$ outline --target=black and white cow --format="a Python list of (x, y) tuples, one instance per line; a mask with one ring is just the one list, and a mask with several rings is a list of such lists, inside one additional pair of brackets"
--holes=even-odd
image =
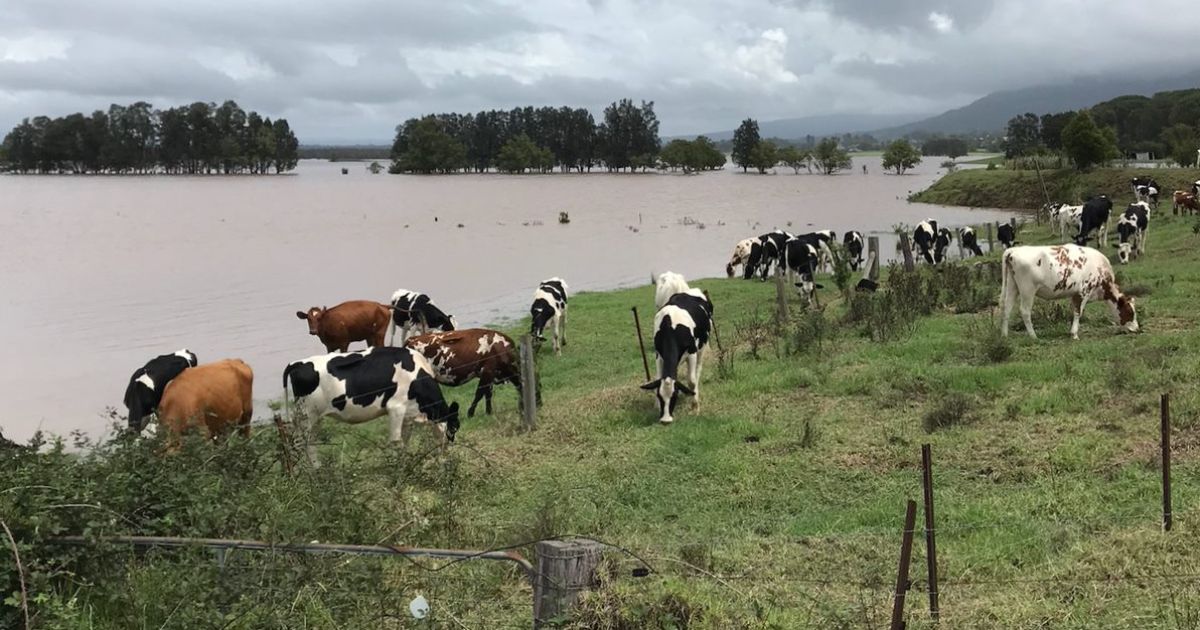
[(1016, 237), (1016, 232), (1012, 225), (1007, 223), (999, 224), (997, 228), (997, 238), (1002, 244), (1004, 249), (1010, 248), (1017, 244)]
[(308, 461), (316, 466), (316, 449), (311, 432), (323, 417), (330, 416), (344, 423), (359, 424), (387, 415), (389, 419), (389, 438), (390, 442), (407, 441), (408, 435), (403, 426), (406, 420), (429, 423), (444, 441), (453, 441), (459, 427), (458, 402), (447, 406), (429, 360), (419, 352), (406, 348), (380, 346), (352, 352), (338, 352), (314, 356), (290, 363), (282, 373), (286, 402), (289, 386), (297, 415), (296, 421), (306, 445)]
[(562, 346), (566, 346), (565, 331), (565, 322), (568, 303), (567, 291), (568, 287), (565, 281), (560, 278), (556, 277), (542, 282), (533, 295), (533, 302), (530, 309), (531, 315), (531, 335), (536, 339), (545, 341), (544, 333), (547, 326), (551, 328), (552, 343), (555, 353), (561, 355)]
[(1135, 189), (1135, 199), (1140, 202), (1146, 202), (1153, 206), (1157, 206), (1159, 201), (1159, 190), (1154, 186), (1140, 186)]
[(758, 272), (761, 280), (765, 281), (770, 271), (772, 265), (776, 265), (777, 271), (782, 273), (784, 269), (784, 262), (783, 258), (786, 242), (795, 236), (790, 233), (778, 229), (762, 235), (758, 238), (760, 246), (752, 251), (749, 264), (746, 265), (745, 277), (748, 279)]
[(1140, 176), (1131, 179), (1131, 188), (1135, 195), (1139, 195), (1140, 193), (1139, 189), (1146, 188), (1153, 188), (1157, 190), (1161, 190), (1161, 187), (1154, 178), (1147, 176)]
[[(643, 385), (642, 389), (655, 391), (660, 410), (659, 422), (665, 424), (673, 423), (673, 415), (680, 393), (693, 397), (694, 405), (699, 406), (699, 387), (704, 353), (712, 327), (713, 306), (699, 289), (690, 289), (686, 292), (674, 294), (656, 314), (654, 324), (654, 345), (656, 354), (657, 378)], [(679, 365), (686, 360), (689, 386), (685, 386), (678, 378)]]
[(1136, 258), (1144, 253), (1145, 242), (1148, 223), (1149, 209), (1144, 201), (1133, 204), (1130, 204), (1119, 220), (1116, 227), (1119, 236), (1118, 259), (1123, 264), (1127, 264), (1132, 256)]
[(197, 356), (188, 349), (182, 349), (173, 353), (157, 356), (135, 371), (130, 378), (124, 397), (124, 403), (128, 410), (128, 427), (134, 431), (141, 431), (145, 426), (144, 418), (156, 412), (167, 384), (187, 368), (197, 367)]
[(809, 238), (809, 234), (789, 240), (786, 246), (786, 258), (789, 274), (795, 274), (799, 281), (794, 283), (801, 295), (808, 303), (812, 303), (815, 290), (824, 287), (815, 282), (815, 275), (820, 264), (819, 241)]
[(967, 250), (971, 252), (976, 256), (983, 256), (982, 250), (978, 243), (977, 235), (974, 229), (969, 226), (959, 228), (959, 236), (961, 245)]
[(1057, 227), (1060, 234), (1060, 238), (1065, 238), (1068, 229), (1078, 232), (1083, 205), (1051, 204), (1049, 214), (1050, 222), (1052, 227)]
[(819, 268), (832, 271), (833, 259), (831, 247), (836, 241), (836, 232), (832, 230), (821, 230), (802, 235), (815, 238), (817, 242), (819, 262)]
[(1086, 245), (1094, 231), (1097, 235), (1097, 242), (1099, 246), (1107, 246), (1108, 224), (1113, 205), (1111, 200), (1104, 194), (1086, 201), (1081, 212), (1080, 229), (1075, 238), (1075, 244), (1082, 246)]
[(938, 233), (937, 222), (931, 218), (916, 225), (913, 235), (913, 244), (917, 253), (924, 257), (927, 263), (931, 264), (935, 264), (934, 251)]
[(936, 262), (940, 263), (946, 259), (946, 253), (953, 240), (953, 234), (948, 228), (940, 228), (934, 243), (934, 258)]
[[(412, 332), (419, 330), (421, 334), (428, 334), (429, 330), (454, 331), (458, 327), (453, 317), (449, 316), (434, 304), (426, 294), (403, 289), (399, 289), (391, 297), (392, 319), (388, 337), (388, 345), (397, 344), (402, 346)], [(402, 332), (398, 342), (394, 339), (397, 328)]]
[(1200, 198), (1200, 180), (1196, 180), (1191, 186), (1191, 192), (1195, 197)]
[(851, 230), (845, 233), (843, 239), (843, 244), (848, 255), (850, 268), (851, 266), (852, 271), (857, 271), (859, 267), (863, 262), (864, 240), (863, 236), (860, 232)]

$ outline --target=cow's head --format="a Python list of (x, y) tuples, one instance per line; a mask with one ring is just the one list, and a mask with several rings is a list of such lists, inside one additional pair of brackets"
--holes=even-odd
[(445, 323), (442, 324), (441, 330), (444, 332), (451, 332), (457, 330), (458, 326), (456, 320), (453, 316), (447, 316)]
[(309, 327), (310, 335), (319, 335), (320, 322), (328, 309), (325, 307), (314, 307), (310, 308), (307, 312), (303, 311), (297, 311), (296, 316), (300, 319), (307, 320)]
[(531, 308), (531, 326), (530, 333), (533, 338), (540, 341), (545, 341), (544, 331), (547, 324), (552, 318), (555, 310), (546, 303), (544, 299), (540, 299), (535, 302)]
[(1132, 297), (1124, 295), (1119, 295), (1116, 300), (1112, 302), (1117, 325), (1127, 332), (1135, 333), (1139, 331), (1139, 326), (1136, 318), (1135, 299)]
[(727, 263), (726, 268), (727, 278), (733, 278), (735, 274), (734, 269), (734, 265), (731, 263)]
[(459, 412), (459, 402), (454, 402), (447, 406), (443, 402), (440, 411), (435, 411), (435, 417), (429, 418), (435, 422), (445, 422), (446, 426), (446, 437), (449, 442), (454, 442), (456, 434), (460, 427)]
[(673, 422), (673, 413), (680, 393), (690, 396), (694, 396), (694, 391), (671, 377), (665, 377), (643, 384), (641, 389), (655, 391), (660, 409), (660, 415), (659, 422), (665, 424)]
[(185, 347), (175, 352), (174, 354), (186, 360), (189, 367), (196, 367), (198, 363), (197, 355)]
[(822, 284), (815, 282), (810, 274), (805, 273), (801, 275), (800, 282), (796, 282), (795, 286), (798, 292), (805, 302), (811, 304), (813, 301), (815, 290), (824, 288)]
[(1126, 241), (1120, 243), (1118, 247), (1118, 258), (1121, 264), (1127, 264), (1131, 258), (1132, 246), (1130, 242)]

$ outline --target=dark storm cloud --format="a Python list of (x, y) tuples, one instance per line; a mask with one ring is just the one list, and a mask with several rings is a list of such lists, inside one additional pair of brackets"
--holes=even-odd
[(889, 1), (871, 0), (783, 0), (797, 6), (819, 8), (872, 29), (889, 30), (904, 28), (930, 29), (929, 15), (934, 12), (950, 17), (961, 29), (970, 29), (980, 24), (991, 11), (995, 3), (991, 0), (893, 0)]

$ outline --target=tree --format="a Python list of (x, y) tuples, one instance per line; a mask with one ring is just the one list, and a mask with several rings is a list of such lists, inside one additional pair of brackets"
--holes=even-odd
[(658, 134), (659, 123), (653, 109), (653, 102), (643, 102), (640, 108), (633, 105), (630, 99), (623, 99), (606, 108), (604, 114), (604, 122), (598, 126), (596, 134), (600, 150), (600, 156), (609, 170), (648, 168), (654, 165), (660, 146), (660, 140)]
[(959, 137), (939, 137), (926, 140), (922, 145), (921, 152), (924, 156), (947, 156), (952, 160), (967, 155), (969, 151), (967, 141)]
[(1046, 148), (1052, 151), (1060, 151), (1063, 149), (1062, 140), (1062, 132), (1074, 117), (1076, 113), (1073, 111), (1060, 113), (1043, 115), (1040, 120), (1040, 141)]
[(778, 155), (779, 163), (792, 168), (795, 173), (799, 173), (801, 168), (808, 168), (811, 173), (811, 165), (812, 156), (810, 152), (799, 149), (793, 146), (787, 146), (780, 149)]
[(693, 142), (694, 150), (691, 154), (695, 161), (693, 164), (694, 168), (705, 170), (715, 170), (722, 169), (725, 165), (727, 161), (726, 155), (718, 149), (711, 139), (705, 136), (698, 136)]
[(527, 135), (521, 134), (507, 142), (501, 149), (496, 159), (496, 166), (501, 172), (514, 173), (523, 173), (531, 169), (543, 172), (553, 168), (554, 156), (550, 150), (539, 146)]
[(1040, 145), (1040, 118), (1031, 112), (1009, 119), (1006, 130), (1005, 153), (1007, 158), (1013, 158), (1032, 154), (1036, 152)]
[(761, 141), (758, 122), (747, 117), (734, 132), (733, 139), (732, 157), (734, 163), (742, 168), (744, 172), (751, 166), (751, 154)]
[(890, 170), (894, 170), (897, 175), (901, 175), (921, 162), (920, 153), (905, 139), (899, 139), (892, 142), (884, 152), (882, 158), (882, 168)]
[(752, 150), (749, 157), (749, 165), (758, 170), (759, 174), (765, 174), (768, 169), (772, 169), (779, 163), (778, 148), (776, 144), (769, 140), (764, 140), (759, 142)]
[[(467, 166), (467, 155), (465, 146), (445, 132), (440, 121), (435, 116), (428, 116), (410, 125), (404, 125), (399, 133), (393, 149), (393, 164), (389, 172), (440, 173), (448, 173)], [(400, 152), (396, 153), (396, 147), (403, 147)]]
[(1083, 170), (1119, 156), (1115, 142), (1115, 132), (1107, 134), (1097, 127), (1090, 114), (1085, 110), (1077, 113), (1062, 131), (1063, 148), (1079, 170)]
[(1169, 148), (1171, 159), (1182, 167), (1190, 167), (1196, 163), (1197, 151), (1200, 147), (1200, 135), (1195, 127), (1181, 123), (1177, 123), (1164, 130), (1162, 134), (1163, 140)]
[(840, 170), (850, 169), (852, 165), (852, 159), (846, 151), (839, 147), (837, 139), (831, 138), (825, 138), (818, 143), (813, 152), (813, 160), (824, 175), (831, 175)]

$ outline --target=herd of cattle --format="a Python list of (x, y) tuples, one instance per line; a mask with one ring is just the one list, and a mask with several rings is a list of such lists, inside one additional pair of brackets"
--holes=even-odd
[[(293, 362), (283, 369), (284, 404), (292, 409), (312, 463), (317, 460), (310, 436), (315, 423), (326, 415), (347, 423), (360, 423), (388, 415), (390, 440), (406, 442), (405, 420), (431, 424), (443, 441), (453, 441), (460, 424), (457, 403), (447, 404), (439, 387), (479, 381), (467, 416), (473, 416), (480, 401), (491, 415), (494, 385), (509, 383), (522, 390), (515, 343), (502, 332), (486, 329), (458, 329), (455, 321), (421, 292), (395, 291), (389, 304), (361, 300), (296, 312), (328, 352)], [(1005, 249), (1002, 260), (1002, 331), (1006, 336), (1013, 307), (1018, 304), (1028, 335), (1036, 337), (1031, 320), (1033, 299), (1071, 299), (1073, 308), (1072, 338), (1078, 338), (1079, 318), (1088, 300), (1109, 303), (1115, 323), (1131, 333), (1138, 330), (1134, 300), (1119, 290), (1107, 255), (1085, 245), (1094, 237), (1100, 247), (1107, 247), (1112, 201), (1102, 194), (1080, 205), (1054, 204), (1046, 208), (1062, 239), (1073, 229), (1073, 243), (1048, 246), (1019, 246), (1012, 225), (1000, 225), (997, 236)], [(195, 427), (215, 437), (233, 428), (248, 434), (252, 411), (252, 371), (244, 362), (233, 358), (198, 366), (197, 356), (187, 349), (152, 359), (132, 375), (124, 398), (131, 430), (141, 431), (149, 414), (157, 414), (159, 425), (176, 435)], [(713, 305), (706, 293), (690, 287), (681, 275), (669, 271), (656, 278), (654, 333), (657, 378), (641, 386), (656, 393), (661, 423), (671, 423), (680, 394), (692, 397), (697, 406), (704, 353), (713, 327)], [(792, 280), (805, 301), (813, 301), (818, 271), (833, 270), (835, 233), (828, 229), (799, 235), (777, 230), (738, 242), (725, 270), (730, 278), (741, 265), (743, 279), (766, 279), (772, 269)], [(1135, 199), (1117, 219), (1118, 257), (1123, 264), (1145, 253), (1148, 220), (1158, 201), (1158, 184), (1148, 177), (1131, 182)], [(554, 351), (560, 355), (566, 343), (567, 283), (553, 277), (538, 286), (530, 308), (532, 337), (544, 341), (548, 330)], [(929, 219), (915, 226), (911, 241), (920, 257), (933, 266), (941, 263), (956, 234)], [(858, 271), (863, 262), (864, 238), (858, 230), (844, 233), (842, 242), (851, 270)], [(1197, 180), (1190, 191), (1174, 192), (1175, 208), (1200, 213), (1200, 184)], [(963, 250), (982, 256), (975, 230), (966, 226), (956, 231)], [(350, 343), (366, 341), (366, 350), (348, 351)], [(678, 376), (682, 364), (687, 366), (685, 380)]]

